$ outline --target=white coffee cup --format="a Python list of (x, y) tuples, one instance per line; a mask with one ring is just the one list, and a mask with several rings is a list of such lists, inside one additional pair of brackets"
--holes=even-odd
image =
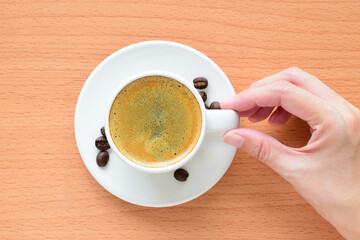
[[(205, 108), (202, 98), (191, 82), (187, 81), (181, 77), (173, 73), (161, 71), (147, 71), (135, 75), (125, 80), (113, 94), (110, 99), (109, 104), (107, 107), (105, 118), (105, 131), (107, 138), (112, 150), (120, 159), (136, 169), (150, 173), (161, 173), (173, 171), (181, 167), (191, 160), (202, 144), (204, 138), (205, 132), (224, 132), (231, 129), (238, 128), (240, 120), (239, 116), (234, 110), (209, 110)], [(197, 100), (201, 110), (202, 120), (202, 126), (200, 135), (196, 144), (192, 151), (182, 159), (174, 164), (161, 167), (148, 167), (136, 163), (124, 156), (116, 146), (110, 133), (109, 126), (110, 110), (115, 99), (122, 89), (133, 81), (148, 76), (164, 76), (176, 80), (184, 85), (193, 93)]]

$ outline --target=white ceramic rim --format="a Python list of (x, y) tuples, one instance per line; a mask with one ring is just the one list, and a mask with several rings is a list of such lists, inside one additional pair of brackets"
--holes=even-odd
[[(182, 167), (184, 165), (190, 161), (199, 148), (204, 138), (205, 133), (206, 129), (206, 112), (204, 104), (202, 99), (195, 87), (183, 78), (173, 73), (157, 70), (150, 71), (142, 72), (141, 73), (131, 76), (121, 83), (115, 92), (111, 96), (110, 100), (107, 106), (105, 114), (105, 130), (106, 136), (111, 148), (118, 156), (122, 160), (132, 167), (144, 172), (151, 173), (160, 173), (169, 172)], [(175, 163), (167, 166), (161, 167), (149, 167), (143, 166), (132, 161), (122, 154), (113, 141), (110, 133), (109, 124), (109, 120), (111, 108), (115, 99), (118, 95), (122, 89), (132, 82), (136, 80), (148, 76), (162, 76), (167, 77), (173, 79), (186, 86), (192, 93), (196, 98), (200, 108), (202, 117), (202, 123), (200, 135), (198, 140), (195, 146), (189, 154), (182, 159)]]

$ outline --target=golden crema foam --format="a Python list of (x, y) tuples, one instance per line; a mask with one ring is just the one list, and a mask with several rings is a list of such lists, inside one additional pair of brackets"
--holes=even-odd
[(195, 146), (200, 136), (202, 124), (202, 116), (199, 104), (192, 92), (184, 85), (173, 79), (161, 76), (149, 76), (135, 80), (122, 89), (114, 101), (110, 111), (109, 126), (111, 136), (113, 141), (121, 153), (130, 160), (138, 164), (148, 167), (164, 167), (175, 163), (179, 161), (189, 154)]

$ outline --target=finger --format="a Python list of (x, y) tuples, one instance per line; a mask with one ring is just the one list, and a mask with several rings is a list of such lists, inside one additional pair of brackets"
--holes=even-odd
[(291, 114), (281, 107), (278, 107), (272, 114), (269, 119), (268, 121), (269, 123), (270, 124), (274, 126), (280, 126), (284, 124), (290, 119), (291, 115)]
[(270, 115), (274, 108), (275, 107), (263, 107), (261, 108), (254, 114), (248, 117), (248, 119), (252, 122), (257, 122), (261, 121), (265, 119)]
[(282, 71), (274, 75), (267, 77), (256, 82), (251, 85), (250, 88), (263, 86), (269, 84), (279, 81), (288, 81), (297, 86), (301, 88), (305, 89), (315, 95), (323, 99), (331, 102), (338, 101), (339, 95), (314, 76), (296, 67), (293, 67)]
[(259, 109), (259, 107), (255, 107), (251, 109), (246, 111), (240, 112), (238, 112), (240, 117), (247, 117), (251, 116), (256, 113)]
[(270, 107), (281, 106), (288, 112), (306, 121), (312, 127), (316, 129), (326, 121), (327, 123), (330, 116), (334, 115), (334, 111), (332, 111), (327, 103), (309, 92), (286, 81), (280, 81), (255, 88), (250, 88), (231, 98), (223, 101), (221, 105), (223, 109), (233, 109), (239, 112), (245, 111), (257, 107)]
[(266, 164), (276, 171), (281, 175), (286, 174), (289, 163), (289, 159), (291, 159), (296, 155), (295, 151), (291, 148), (284, 145), (275, 139), (259, 131), (251, 129), (242, 128), (228, 131), (223, 137), (224, 141), (229, 144), (239, 148), (243, 150), (260, 161)]

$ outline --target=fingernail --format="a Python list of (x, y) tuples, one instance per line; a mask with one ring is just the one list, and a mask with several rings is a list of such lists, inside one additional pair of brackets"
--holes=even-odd
[(232, 145), (238, 148), (240, 148), (243, 144), (245, 139), (241, 136), (235, 133), (233, 133), (229, 132), (231, 133), (226, 133), (223, 138), (224, 142), (228, 144)]
[(223, 102), (220, 102), (220, 107), (221, 109), (225, 109), (225, 104), (224, 106)]
[(220, 105), (222, 109), (232, 108), (230, 107), (232, 106), (228, 106), (233, 102), (233, 98), (235, 97), (231, 97), (229, 98), (224, 100), (220, 102)]

